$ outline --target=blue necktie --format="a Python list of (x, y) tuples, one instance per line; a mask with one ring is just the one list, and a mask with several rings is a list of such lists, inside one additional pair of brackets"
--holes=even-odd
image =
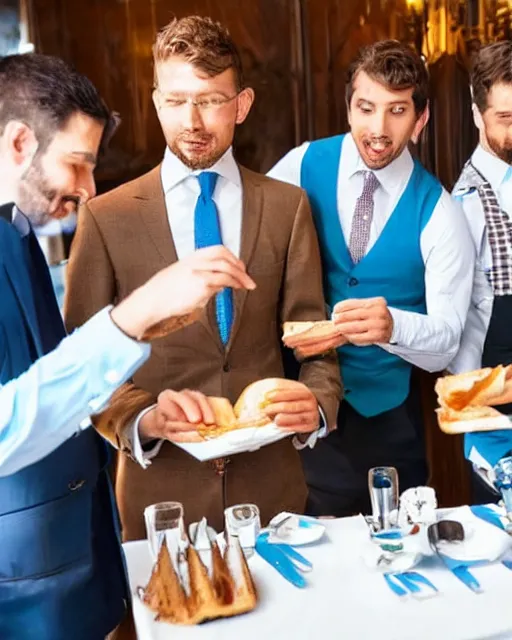
[[(195, 207), (195, 245), (196, 249), (222, 244), (222, 239), (217, 208), (212, 197), (218, 177), (218, 173), (210, 172), (203, 172), (197, 175), (201, 191)], [(223, 344), (228, 344), (233, 318), (233, 296), (231, 288), (225, 288), (216, 295), (216, 316), (219, 333)]]

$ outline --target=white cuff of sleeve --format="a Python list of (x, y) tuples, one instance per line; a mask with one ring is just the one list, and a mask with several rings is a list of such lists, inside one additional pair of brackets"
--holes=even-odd
[(324, 438), (328, 434), (328, 430), (327, 421), (324, 413), (321, 407), (319, 407), (320, 418), (320, 422), (319, 426), (316, 430), (311, 433), (305, 442), (301, 442), (297, 435), (294, 436), (292, 441), (294, 446), (297, 450), (301, 450), (307, 447), (312, 449), (316, 445), (318, 438)]
[(153, 405), (141, 411), (131, 425), (127, 430), (127, 438), (130, 443), (133, 459), (139, 463), (143, 468), (147, 468), (151, 464), (151, 460), (158, 454), (163, 444), (163, 440), (158, 440), (154, 446), (149, 450), (145, 451), (142, 447), (140, 439), (139, 428), (140, 422), (143, 416), (156, 407), (156, 405)]
[(390, 314), (393, 320), (393, 327), (392, 334), (389, 341), (389, 345), (400, 345), (404, 346), (405, 344), (403, 333), (400, 326), (402, 320), (402, 330), (403, 328), (403, 321), (404, 317), (403, 314), (403, 310), (393, 308), (389, 308)]

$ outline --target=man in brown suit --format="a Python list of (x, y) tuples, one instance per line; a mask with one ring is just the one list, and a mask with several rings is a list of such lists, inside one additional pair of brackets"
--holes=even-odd
[[(202, 464), (172, 443), (187, 439), (198, 421), (213, 422), (206, 396), (223, 396), (234, 402), (247, 384), (263, 378), (284, 376), (280, 338), (282, 322), (325, 319), (319, 251), (308, 202), (303, 190), (246, 170), (234, 161), (231, 148), (235, 126), (244, 120), (254, 99), (252, 90), (243, 86), (240, 57), (226, 29), (206, 18), (191, 17), (170, 23), (158, 36), (154, 49), (156, 88), (153, 97), (168, 146), (162, 164), (140, 178), (93, 200), (80, 211), (77, 234), (70, 259), (65, 317), (69, 329), (75, 328), (106, 304), (120, 300), (159, 269), (193, 251), (204, 228), (197, 217), (213, 210), (223, 243), (242, 259), (258, 288), (249, 294), (229, 290), (233, 312), (227, 327), (219, 317), (219, 300), (213, 301), (196, 323), (153, 344), (151, 359), (118, 394), (96, 426), (128, 455), (120, 457), (116, 484), (125, 540), (144, 537), (143, 510), (148, 505), (165, 499), (184, 502), (186, 519), (191, 522), (205, 515), (214, 527), (223, 528), (223, 508), (240, 502), (258, 503), (264, 523), (280, 510), (302, 511), (307, 494), (299, 458), (291, 437), (253, 452)], [(298, 381), (290, 382), (290, 388), (274, 394), (267, 412), (282, 426), (293, 432), (296, 445), (312, 444), (321, 431), (334, 427), (341, 389), (335, 353), (303, 362)]]

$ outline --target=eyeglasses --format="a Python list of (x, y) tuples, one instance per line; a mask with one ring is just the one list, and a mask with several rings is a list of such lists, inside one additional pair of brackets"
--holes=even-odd
[(167, 108), (175, 110), (182, 108), (186, 103), (202, 111), (214, 111), (218, 110), (228, 103), (233, 101), (239, 96), (241, 92), (237, 92), (234, 96), (228, 97), (213, 96), (211, 97), (196, 98), (192, 96), (175, 96), (171, 94), (165, 94), (157, 89), (157, 94), (159, 98), (159, 104), (160, 108)]

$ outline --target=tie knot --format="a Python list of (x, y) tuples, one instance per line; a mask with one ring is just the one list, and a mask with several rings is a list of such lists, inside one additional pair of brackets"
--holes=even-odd
[(205, 199), (210, 199), (212, 198), (216, 183), (218, 178), (218, 174), (214, 172), (210, 172), (204, 171), (197, 176), (199, 183), (201, 191), (201, 195), (205, 197)]
[(374, 196), (373, 195), (380, 183), (375, 175), (372, 171), (364, 171), (363, 174), (364, 178), (364, 182), (362, 194)]

